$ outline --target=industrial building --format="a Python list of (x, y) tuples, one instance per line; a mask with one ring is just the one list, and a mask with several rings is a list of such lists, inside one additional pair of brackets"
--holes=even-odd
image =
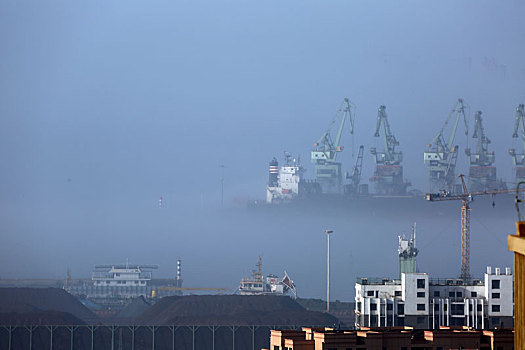
[(92, 303), (101, 307), (106, 308), (118, 309), (126, 305), (133, 299), (141, 296), (146, 298), (176, 295), (182, 295), (181, 260), (177, 260), (177, 273), (175, 279), (153, 279), (152, 271), (158, 269), (158, 265), (130, 264), (119, 264), (95, 265), (91, 280), (83, 279), (72, 279), (68, 272), (64, 289), (71, 294), (83, 300), (87, 300)]
[(483, 330), (476, 330), (459, 327), (453, 328), (445, 327), (434, 330), (418, 330), (408, 327), (398, 327), (396, 328), (370, 328), (359, 330), (336, 330), (332, 328), (302, 328), (302, 330), (272, 330), (270, 336), (270, 350), (341, 350), (394, 349), (398, 350), (419, 349), (453, 349), (514, 350), (513, 329)]

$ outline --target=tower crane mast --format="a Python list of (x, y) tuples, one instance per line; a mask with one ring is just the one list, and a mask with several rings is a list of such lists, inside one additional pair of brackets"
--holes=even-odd
[[(342, 184), (341, 167), (341, 163), (337, 161), (337, 154), (345, 149), (341, 144), (341, 140), (346, 120), (348, 120), (350, 127), (350, 134), (353, 134), (355, 117), (355, 105), (351, 104), (348, 98), (345, 98), (341, 104), (335, 116), (326, 130), (314, 144), (314, 149), (311, 153), (311, 160), (315, 167), (315, 176), (317, 181), (320, 185), (323, 193), (340, 193)], [(339, 126), (334, 140), (331, 135), (332, 129), (339, 119)]]
[(385, 106), (381, 105), (378, 110), (376, 128), (374, 137), (382, 137), (383, 143), (383, 150), (379, 153), (374, 146), (369, 150), (374, 157), (376, 167), (374, 175), (370, 180), (376, 183), (376, 192), (385, 195), (402, 195), (406, 194), (406, 189), (410, 183), (403, 181), (403, 169), (402, 165), (403, 155), (401, 151), (396, 151), (396, 147), (400, 145), (392, 132), (388, 120)]
[(475, 114), (475, 119), (474, 130), (472, 138), (477, 139), (477, 144), (475, 153), (471, 153), (471, 148), (466, 148), (465, 152), (468, 158), (469, 168), (469, 188), (474, 191), (479, 191), (487, 189), (496, 189), (498, 186), (496, 178), (496, 169), (493, 165), (495, 161), (495, 152), (488, 152), (488, 146), (491, 142), (489, 138), (486, 136), (482, 121), (482, 112), (478, 110)]
[(516, 150), (513, 148), (509, 149), (509, 153), (513, 160), (513, 162), (516, 167), (516, 183), (520, 182), (525, 181), (525, 104), (520, 104), (516, 109), (515, 118), (515, 122), (514, 131), (512, 137), (521, 139), (522, 146), (521, 153), (516, 153)]
[(458, 175), (461, 179), (463, 192), (462, 194), (452, 195), (446, 191), (442, 191), (435, 193), (427, 193), (425, 197), (427, 201), (437, 202), (438, 201), (445, 201), (458, 200), (462, 201), (461, 212), (461, 272), (460, 276), (465, 282), (469, 282), (471, 278), (470, 271), (470, 210), (471, 212), (470, 204), (476, 196), (488, 195), (493, 196), (500, 194), (520, 192), (525, 192), (525, 188), (516, 190), (510, 190), (506, 189), (477, 191), (469, 192), (466, 185), (463, 174)]
[[(465, 111), (468, 107), (460, 97), (447, 117), (447, 118), (439, 132), (427, 146), (428, 150), (424, 152), (424, 163), (427, 164), (431, 191), (444, 190), (449, 192), (453, 192), (456, 181), (456, 177), (455, 172), (458, 153), (458, 146), (453, 144), (460, 119), (463, 119), (465, 127), (465, 135), (468, 135), (468, 125), (467, 114)], [(448, 140), (446, 140), (444, 133), (453, 116), (455, 116)]]

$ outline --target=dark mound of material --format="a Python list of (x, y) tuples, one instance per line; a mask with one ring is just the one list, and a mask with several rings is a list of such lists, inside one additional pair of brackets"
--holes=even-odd
[(115, 315), (115, 319), (126, 320), (133, 320), (142, 314), (152, 306), (148, 303), (143, 296), (139, 296), (141, 297), (134, 298), (131, 303)]
[(173, 324), (186, 325), (190, 324), (209, 325), (331, 325), (338, 324), (338, 319), (326, 313), (308, 311), (289, 297), (275, 296), (207, 295), (205, 296), (183, 296), (165, 297), (140, 316), (137, 321), (142, 324), (149, 324), (160, 325)]
[(57, 311), (30, 311), (32, 312), (15, 313), (17, 312), (0, 313), (0, 324), (3, 325), (81, 325), (85, 324), (83, 321), (69, 313)]
[[(50, 321), (58, 321), (62, 320), (68, 324), (74, 321), (82, 320), (91, 322), (97, 319), (95, 315), (74, 297), (62, 289), (56, 288), (0, 288), (0, 318), (7, 323), (9, 317), (13, 318), (12, 324), (16, 324), (18, 320), (24, 320), (25, 324), (30, 324), (32, 318), (35, 324), (45, 324), (44, 318), (47, 315)], [(15, 317), (16, 313), (21, 315)]]

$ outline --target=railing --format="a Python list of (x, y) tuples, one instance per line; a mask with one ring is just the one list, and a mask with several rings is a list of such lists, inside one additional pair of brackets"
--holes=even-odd
[(270, 329), (301, 329), (301, 327), (324, 327), (328, 325), (307, 326), (303, 325), (168, 325), (164, 326), (146, 325), (4, 325), (0, 326), (0, 349), (10, 350), (25, 349), (31, 350), (44, 349), (97, 350), (103, 349), (112, 350), (122, 349), (139, 350), (149, 350), (162, 349), (183, 350), (190, 349), (194, 350), (237, 349), (254, 349), (269, 348)]
[(401, 284), (401, 280), (397, 280), (385, 278), (371, 277), (369, 278), (358, 278), (357, 277), (356, 282), (363, 285), (399, 285)]
[(462, 279), (446, 279), (432, 278), (434, 279), (429, 279), (429, 284), (432, 285), (441, 285), (446, 286), (444, 285), (461, 286), (469, 286), (473, 285), (477, 286), (484, 285), (484, 281), (483, 281), (479, 279), (473, 279), (468, 283), (467, 283)]

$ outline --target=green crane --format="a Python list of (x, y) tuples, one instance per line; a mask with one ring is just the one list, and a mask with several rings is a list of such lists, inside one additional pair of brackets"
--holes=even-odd
[(525, 180), (525, 104), (521, 104), (516, 108), (515, 119), (515, 124), (514, 131), (512, 137), (515, 138), (521, 138), (522, 146), (522, 153), (516, 153), (516, 150), (513, 148), (509, 149), (509, 154), (512, 156), (514, 165), (516, 166), (516, 183), (518, 183)]
[[(335, 116), (326, 130), (314, 144), (314, 149), (311, 153), (311, 160), (315, 167), (315, 176), (317, 181), (320, 185), (323, 193), (340, 193), (342, 184), (341, 167), (341, 163), (337, 161), (337, 154), (343, 151), (344, 147), (340, 144), (346, 120), (348, 120), (350, 127), (350, 134), (353, 134), (355, 117), (355, 105), (351, 104), (348, 98), (344, 98)], [(339, 126), (334, 140), (331, 135), (332, 129), (336, 124), (339, 120)]]
[[(428, 150), (424, 154), (424, 163), (428, 165), (429, 178), (431, 191), (445, 190), (450, 192), (454, 191), (454, 186), (456, 182), (456, 177), (455, 172), (458, 153), (458, 146), (453, 144), (460, 119), (463, 119), (465, 127), (465, 135), (468, 135), (468, 121), (466, 111), (469, 107), (459, 98), (439, 132), (427, 146)], [(444, 135), (446, 129), (453, 116), (455, 116), (454, 122), (450, 131), (450, 134), (447, 141)]]

